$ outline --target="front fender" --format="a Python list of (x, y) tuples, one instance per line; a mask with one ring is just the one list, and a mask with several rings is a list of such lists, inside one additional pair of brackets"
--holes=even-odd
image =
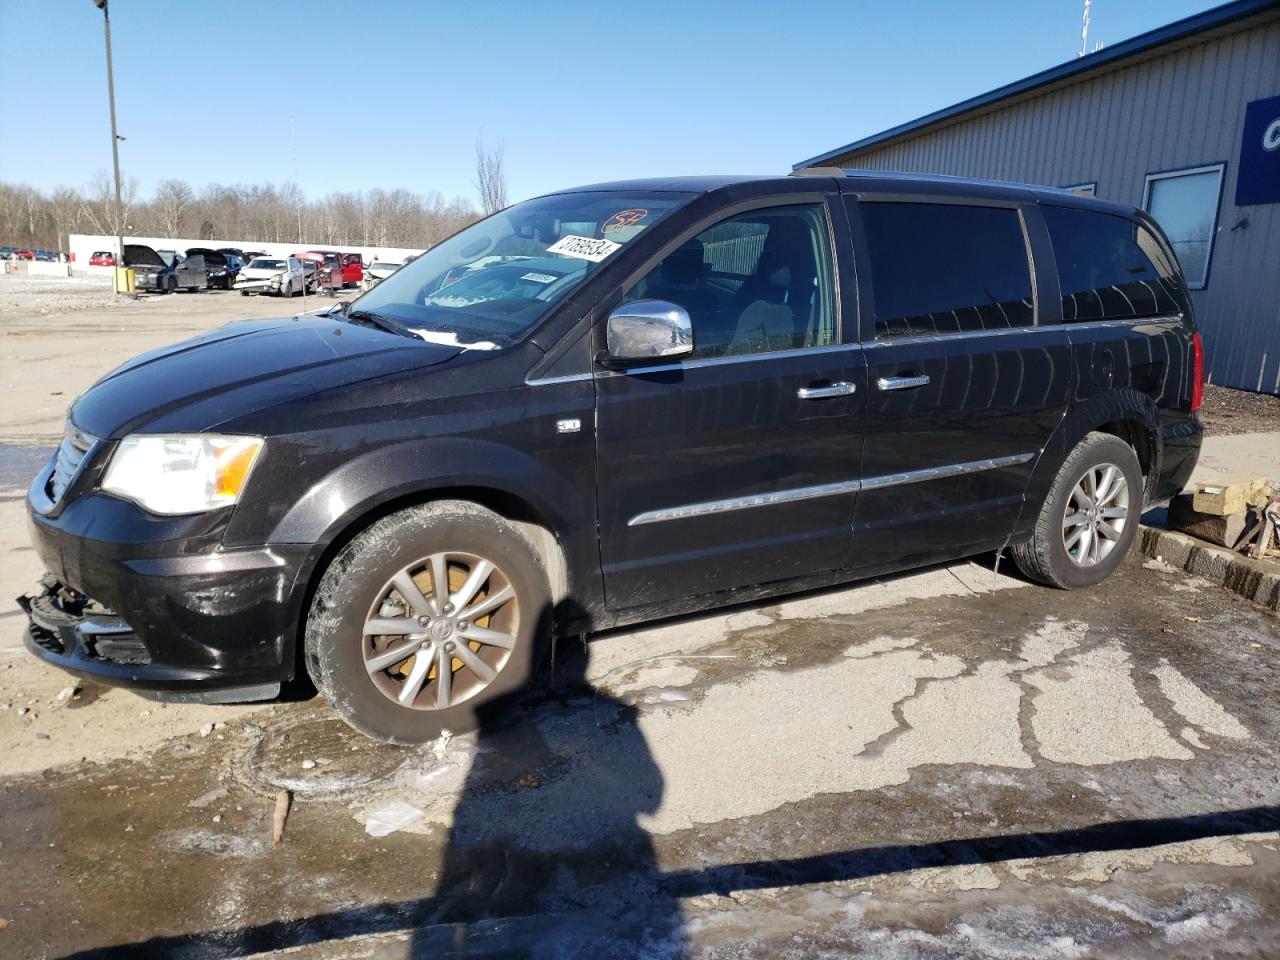
[(522, 451), (490, 441), (468, 438), (441, 438), (437, 437), (403, 442), (371, 450), (340, 465), (317, 482), (289, 508), (268, 537), (270, 543), (330, 543), (354, 522), (385, 505), (409, 496), (469, 487), (495, 491), (526, 502), (559, 538), (567, 530), (590, 526), (586, 508), (590, 505), (575, 477), (562, 475)]

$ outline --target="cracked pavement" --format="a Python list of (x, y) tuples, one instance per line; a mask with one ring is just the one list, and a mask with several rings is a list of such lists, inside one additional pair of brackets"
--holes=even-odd
[[(1276, 619), (1225, 590), (1133, 557), (1107, 585), (1080, 594), (1045, 590), (968, 562), (868, 584), (598, 636), (585, 648), (565, 641), (536, 689), (503, 706), (482, 732), (410, 749), (371, 743), (329, 718), (321, 702), (288, 703), (233, 716), (212, 735), (167, 737), (133, 758), (75, 764), (1, 779), (0, 850), (24, 870), (0, 874), (0, 937), (13, 956), (279, 956), (920, 957), (1266, 956), (1280, 933), (1280, 790), (1276, 747)], [(295, 797), (283, 845), (270, 846), (272, 797), (283, 786)], [(376, 837), (378, 821), (399, 810), (406, 816), (395, 831)]]

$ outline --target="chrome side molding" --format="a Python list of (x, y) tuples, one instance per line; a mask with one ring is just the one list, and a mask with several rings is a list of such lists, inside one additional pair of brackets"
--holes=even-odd
[(1022, 464), (1034, 459), (1036, 452), (1025, 453), (884, 475), (865, 479), (810, 486), (747, 496), (681, 505), (645, 512), (635, 516), (628, 521), (629, 527), (727, 512), (895, 486), (946, 478)]

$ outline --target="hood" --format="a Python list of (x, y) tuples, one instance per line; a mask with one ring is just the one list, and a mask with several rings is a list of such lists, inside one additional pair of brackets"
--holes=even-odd
[(227, 259), (225, 255), (215, 250), (207, 248), (191, 248), (186, 251), (187, 258), (195, 256), (202, 256), (204, 260), (206, 267), (213, 268), (219, 268), (226, 267), (227, 263)]
[(289, 272), (287, 266), (283, 266), (279, 268), (255, 267), (243, 267), (239, 272), (240, 280), (270, 279), (272, 277)]
[(159, 269), (163, 269), (168, 266), (164, 259), (152, 248), (148, 246), (135, 244), (124, 244), (124, 265), (131, 267), (153, 267)]
[(290, 319), (233, 322), (208, 334), (134, 358), (99, 381), (76, 400), (69, 414), (79, 429), (101, 438), (117, 438), (131, 432), (195, 432), (215, 429), (218, 424), (273, 406), (346, 384), (442, 363), (460, 354), (458, 349), (318, 316), (306, 316)]

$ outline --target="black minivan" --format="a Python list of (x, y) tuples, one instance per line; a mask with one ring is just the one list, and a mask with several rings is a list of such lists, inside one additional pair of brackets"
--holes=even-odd
[(50, 573), (40, 594), (24, 598), (30, 651), (68, 671), (173, 699), (219, 702), (271, 698), (303, 665), (345, 721), (374, 737), (407, 743), (474, 726), (477, 707), (526, 683), (549, 639), (1007, 548), (1027, 576), (1065, 589), (1093, 586), (1115, 569), (1132, 543), (1143, 507), (1179, 491), (1199, 455), (1203, 356), (1185, 284), (1167, 238), (1144, 212), (1050, 189), (930, 177), (820, 170), (793, 177), (676, 178), (586, 186), (515, 204), (443, 241), (359, 298), (323, 314), (238, 323), (133, 360), (96, 383), (71, 406), (64, 441), (28, 493), (32, 541)]

